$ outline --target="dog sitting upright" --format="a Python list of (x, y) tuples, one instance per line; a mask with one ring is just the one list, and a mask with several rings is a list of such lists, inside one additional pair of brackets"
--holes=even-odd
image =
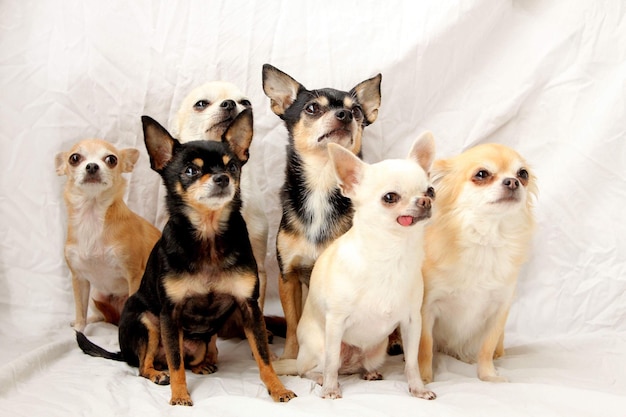
[(347, 231), (351, 226), (353, 211), (350, 200), (341, 194), (327, 151), (327, 144), (335, 143), (360, 156), (363, 128), (376, 120), (381, 100), (381, 74), (364, 81), (347, 92), (329, 88), (309, 90), (291, 77), (266, 63), (263, 67), (263, 90), (271, 100), (271, 109), (285, 122), (289, 137), (287, 149), (286, 178), (281, 192), (282, 216), (277, 236), (277, 255), (281, 277), (279, 279), (279, 293), (285, 316), (287, 328), (285, 346), (282, 358), (295, 358), (298, 351), (296, 332), (297, 324), (302, 311), (302, 285), (308, 285), (311, 270), (320, 253), (335, 239)]
[[(174, 135), (182, 143), (197, 140), (208, 140), (221, 141), (223, 134), (233, 120), (241, 111), (252, 108), (252, 104), (245, 94), (236, 86), (232, 83), (220, 81), (211, 81), (194, 88), (183, 100), (177, 113)], [(268, 228), (268, 221), (263, 203), (264, 199), (260, 187), (251, 172), (247, 167), (242, 170), (241, 181), (242, 214), (245, 220), (258, 269), (260, 286), (259, 293), (259, 304), (263, 311), (267, 283), (265, 261), (267, 250)], [(240, 326), (236, 325), (231, 331), (226, 331), (226, 336), (239, 332)]]
[(237, 309), (243, 318), (245, 332), (268, 392), (275, 401), (288, 401), (296, 395), (284, 387), (272, 368), (264, 322), (258, 303), (259, 282), (245, 223), (240, 213), (239, 185), (241, 168), (247, 159), (247, 151), (252, 139), (252, 110), (243, 110), (224, 133), (222, 142), (200, 140), (181, 144), (156, 122), (145, 115), (142, 119), (146, 144), (152, 168), (161, 175), (167, 190), (166, 202), (170, 216), (161, 238), (152, 251), (140, 288), (127, 302), (122, 314), (119, 329), (120, 354), (109, 353), (90, 342), (81, 333), (77, 333), (77, 341), (85, 353), (124, 361), (139, 368), (139, 374), (158, 384), (171, 383), (171, 405), (192, 405), (186, 382), (185, 367), (195, 373), (206, 374), (214, 372), (216, 359), (208, 345), (227, 318)]
[[(55, 160), (57, 174), (68, 176), (64, 191), (64, 198), (68, 212), (68, 226), (65, 247), (65, 258), (71, 272), (76, 312), (75, 320), (72, 324), (76, 330), (83, 331), (87, 323), (103, 320), (117, 325), (126, 299), (138, 289), (150, 252), (161, 234), (154, 226), (128, 208), (123, 199), (127, 183), (122, 174), (132, 171), (140, 153), (132, 148), (119, 150), (107, 141), (96, 139), (86, 139), (75, 144), (69, 151), (57, 153)], [(90, 297), (98, 311), (87, 319)]]
[[(328, 148), (342, 193), (352, 200), (355, 211), (352, 228), (329, 245), (316, 262), (312, 272), (308, 295), (297, 331), (299, 350), (296, 362), (298, 374), (322, 383), (322, 397), (327, 398), (341, 398), (341, 392), (338, 382), (338, 373), (361, 373), (364, 380), (383, 379), (378, 369), (385, 361), (388, 336), (399, 324), (405, 351), (405, 371), (411, 395), (426, 399), (435, 399), (435, 394), (424, 387), (419, 373), (417, 357), (421, 325), (420, 309), (423, 295), (423, 283), (420, 271), (424, 255), (423, 240), (425, 222), (431, 215), (431, 205), (435, 195), (427, 174), (434, 156), (434, 142), (431, 133), (425, 133), (413, 144), (407, 160), (387, 160), (371, 165), (366, 164), (347, 150), (335, 144), (329, 144)], [(276, 366), (279, 370), (283, 363), (277, 362)]]
[(438, 197), (433, 218), (426, 230), (426, 256), (423, 268), (425, 287), (422, 334), (419, 352), (419, 361), (422, 378), (428, 383), (433, 377), (433, 349), (449, 354), (469, 363), (477, 362), (477, 374), (481, 380), (495, 382), (506, 381), (504, 377), (497, 375), (493, 360), (504, 353), (503, 343), (504, 327), (513, 298), (520, 267), (527, 257), (534, 226), (532, 208), (537, 189), (535, 177), (522, 157), (512, 149), (498, 144), (484, 144), (472, 148), (453, 158), (436, 161), (433, 166), (433, 179)]

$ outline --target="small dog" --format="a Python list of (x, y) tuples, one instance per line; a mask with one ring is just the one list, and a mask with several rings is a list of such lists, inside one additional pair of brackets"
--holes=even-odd
[(274, 401), (287, 402), (296, 395), (285, 388), (276, 375), (271, 364), (264, 321), (258, 303), (259, 284), (256, 267), (244, 220), (240, 213), (239, 185), (241, 168), (247, 159), (248, 148), (252, 139), (252, 112), (248, 108), (238, 115), (224, 133), (222, 142), (201, 140), (182, 144), (171, 136), (162, 126), (147, 116), (142, 117), (145, 140), (152, 168), (161, 175), (167, 190), (166, 201), (170, 216), (161, 238), (152, 251), (140, 288), (126, 303), (120, 322), (119, 337), (121, 352), (111, 353), (103, 350), (86, 339), (82, 333), (77, 333), (77, 340), (82, 350), (90, 355), (125, 361), (131, 365), (139, 367), (139, 374), (158, 384), (171, 384), (171, 405), (193, 405), (187, 388), (185, 370), (186, 366), (199, 375), (216, 371), (216, 352), (208, 345), (215, 342), (215, 334), (236, 308), (242, 315), (246, 335), (260, 371), (260, 376)]
[(352, 223), (353, 210), (350, 200), (340, 193), (327, 150), (328, 143), (338, 144), (360, 156), (363, 128), (376, 120), (381, 100), (381, 74), (364, 81), (347, 92), (330, 88), (308, 90), (291, 76), (266, 63), (263, 67), (263, 90), (271, 100), (271, 109), (285, 122), (289, 139), (287, 150), (286, 177), (281, 193), (282, 217), (277, 235), (277, 255), (280, 272), (279, 291), (287, 328), (285, 346), (282, 358), (296, 358), (298, 350), (296, 331), (299, 318), (302, 312), (302, 285), (308, 285), (312, 268), (320, 253), (335, 239), (347, 231)]
[(433, 349), (449, 354), (469, 363), (477, 362), (478, 377), (483, 381), (501, 382), (507, 379), (497, 375), (493, 360), (504, 353), (503, 343), (504, 327), (513, 298), (520, 267), (527, 257), (534, 226), (532, 207), (537, 192), (536, 179), (524, 159), (512, 149), (498, 144), (485, 144), (474, 147), (455, 157), (434, 162), (432, 173), (438, 197), (432, 222), (426, 229), (426, 256), (423, 268), (425, 295), (422, 311), (423, 323), (419, 354), (420, 372), (425, 382), (433, 381), (432, 365)]
[(423, 245), (424, 225), (431, 214), (431, 205), (435, 195), (427, 174), (434, 156), (434, 140), (428, 131), (414, 142), (407, 160), (387, 160), (371, 165), (364, 163), (349, 151), (336, 144), (329, 144), (328, 148), (342, 193), (353, 201), (355, 211), (352, 228), (329, 245), (316, 262), (312, 272), (309, 291), (297, 331), (299, 351), (296, 363), (298, 374), (322, 383), (322, 397), (334, 399), (342, 397), (337, 374), (362, 372), (363, 379), (370, 380), (383, 379), (378, 369), (384, 362), (386, 355), (387, 337), (396, 326), (400, 326), (406, 354), (405, 371), (411, 395), (427, 399), (435, 399), (435, 394), (425, 388), (419, 373), (417, 357), (421, 325), (420, 309), (423, 295), (423, 283), (420, 271), (424, 252)]
[[(252, 109), (252, 103), (243, 92), (232, 83), (217, 81), (211, 81), (194, 88), (184, 99), (177, 113), (176, 126), (175, 130), (181, 143), (197, 140), (208, 140), (221, 141), (224, 132), (240, 112), (246, 109)], [(241, 184), (242, 214), (246, 223), (253, 252), (257, 264), (260, 285), (259, 292), (259, 303), (263, 311), (267, 282), (265, 260), (267, 252), (268, 231), (269, 227), (260, 186), (250, 171), (244, 167), (241, 176)], [(238, 336), (243, 336), (241, 320), (235, 319), (226, 323), (225, 328), (220, 331), (219, 335), (226, 338)]]
[[(88, 323), (103, 320), (117, 325), (123, 306), (128, 297), (138, 289), (151, 250), (160, 236), (158, 229), (128, 208), (123, 199), (127, 183), (122, 174), (132, 171), (140, 153), (132, 148), (118, 150), (111, 143), (98, 139), (86, 139), (75, 144), (69, 151), (58, 153), (55, 158), (56, 173), (68, 176), (63, 193), (68, 212), (68, 226), (65, 247), (65, 258), (71, 273), (76, 313), (75, 320), (72, 324), (76, 330), (83, 331)], [(90, 295), (97, 310), (96, 314), (87, 318)]]

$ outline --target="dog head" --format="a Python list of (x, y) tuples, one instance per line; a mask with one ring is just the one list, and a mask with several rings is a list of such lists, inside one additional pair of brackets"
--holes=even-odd
[[(500, 144), (483, 144), (469, 149), (461, 154), (449, 159), (435, 161), (433, 168), (433, 177), (439, 198), (437, 204), (438, 208), (444, 213), (453, 210), (458, 213), (473, 213), (477, 216), (503, 216), (522, 210), (529, 213), (533, 202), (532, 196), (536, 196), (537, 190), (536, 179), (525, 160), (511, 148)], [(515, 219), (514, 215), (511, 220)]]
[(252, 110), (246, 109), (239, 114), (225, 131), (220, 142), (201, 140), (182, 144), (174, 138), (157, 122), (147, 116), (142, 117), (145, 144), (149, 155), (152, 169), (160, 174), (167, 190), (166, 199), (170, 216), (184, 215), (204, 238), (211, 230), (216, 231), (221, 220), (227, 219), (232, 210), (239, 210), (239, 188), (241, 168), (248, 158), (248, 151), (252, 138)]
[(300, 153), (315, 152), (326, 155), (326, 144), (336, 143), (356, 154), (360, 153), (363, 128), (376, 120), (381, 100), (381, 74), (360, 83), (349, 91), (341, 91), (330, 88), (308, 90), (301, 84), (287, 74), (266, 63), (263, 67), (263, 87), (265, 94), (270, 98), (272, 111), (285, 121), (293, 145)]
[(196, 140), (208, 140), (221, 141), (225, 131), (239, 113), (246, 109), (252, 109), (251, 101), (233, 84), (227, 82), (213, 81), (194, 88), (184, 99), (178, 111), (176, 123), (173, 133), (183, 143)]
[(430, 218), (432, 202), (435, 197), (434, 190), (430, 183), (428, 172), (434, 158), (435, 148), (431, 132), (426, 132), (417, 139), (412, 146), (407, 160), (386, 160), (369, 165), (336, 144), (329, 144), (328, 149), (342, 194), (350, 198), (355, 206), (355, 225), (358, 218), (362, 218), (374, 228), (379, 224), (386, 229), (399, 229), (408, 227)]
[(126, 182), (121, 173), (127, 173), (132, 171), (139, 156), (139, 150), (132, 148), (119, 150), (110, 143), (100, 139), (85, 139), (75, 144), (69, 151), (58, 153), (55, 158), (56, 171), (58, 175), (68, 175), (66, 189), (73, 194), (89, 197), (97, 196), (104, 192), (123, 193)]

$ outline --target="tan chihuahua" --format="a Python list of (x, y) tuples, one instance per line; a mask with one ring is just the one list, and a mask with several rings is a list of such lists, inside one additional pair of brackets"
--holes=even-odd
[(436, 161), (433, 166), (432, 174), (438, 197), (431, 223), (426, 229), (426, 256), (423, 268), (425, 295), (422, 309), (423, 323), (419, 354), (420, 373), (425, 382), (433, 381), (432, 365), (433, 349), (449, 354), (469, 363), (477, 362), (478, 377), (483, 381), (501, 382), (507, 379), (497, 374), (493, 359), (503, 355), (503, 333), (521, 265), (526, 260), (534, 227), (532, 208), (537, 191), (536, 180), (524, 159), (514, 150), (500, 144), (487, 144), (474, 147), (453, 158)]
[[(131, 172), (139, 156), (138, 150), (130, 148), (118, 151), (111, 143), (98, 139), (86, 139), (75, 144), (69, 151), (58, 153), (55, 159), (57, 175), (67, 175), (64, 197), (68, 212), (68, 227), (65, 248), (65, 258), (71, 273), (75, 301), (76, 317), (71, 326), (82, 333), (87, 323), (104, 320), (117, 325), (126, 299), (138, 289), (150, 252), (160, 236), (160, 232), (150, 223), (130, 210), (123, 200), (127, 182), (121, 174)], [(99, 312), (87, 318), (88, 308), (90, 296)]]

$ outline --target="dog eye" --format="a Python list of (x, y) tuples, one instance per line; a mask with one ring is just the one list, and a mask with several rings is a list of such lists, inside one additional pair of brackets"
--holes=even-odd
[(233, 174), (237, 173), (238, 171), (238, 166), (235, 164), (233, 163), (228, 166), (228, 168), (229, 172)]
[(243, 106), (247, 108), (248, 108), (252, 107), (252, 103), (248, 100), (246, 99), (242, 99), (239, 103)]
[(426, 192), (426, 196), (432, 199), (434, 199), (436, 194), (434, 189), (433, 187), (429, 187)]
[(385, 194), (382, 199), (386, 204), (393, 204), (397, 203), (400, 199), (400, 197), (397, 193), (393, 192), (392, 192)]
[(193, 166), (187, 166), (185, 170), (185, 175), (187, 175), (189, 177), (194, 177), (198, 175), (199, 171), (199, 170), (197, 167)]
[(118, 159), (115, 155), (108, 155), (108, 156), (104, 158), (104, 162), (111, 168), (115, 167), (117, 165)]
[(354, 118), (355, 119), (359, 121), (363, 119), (363, 112), (361, 108), (362, 107), (357, 106), (352, 109), (352, 114)]
[(75, 153), (70, 155), (69, 160), (70, 165), (75, 166), (79, 164), (81, 162), (82, 158), (80, 154)]
[(202, 110), (209, 106), (210, 104), (210, 102), (206, 100), (201, 100), (197, 102), (196, 102), (193, 107), (197, 110)]
[(520, 179), (524, 180), (528, 180), (529, 176), (529, 172), (524, 168), (521, 168), (517, 174)]
[(320, 113), (321, 110), (319, 104), (317, 103), (309, 103), (305, 108), (306, 113), (310, 115), (315, 115), (319, 113)]
[(474, 179), (481, 181), (486, 179), (490, 177), (491, 174), (487, 170), (481, 169), (474, 175)]

